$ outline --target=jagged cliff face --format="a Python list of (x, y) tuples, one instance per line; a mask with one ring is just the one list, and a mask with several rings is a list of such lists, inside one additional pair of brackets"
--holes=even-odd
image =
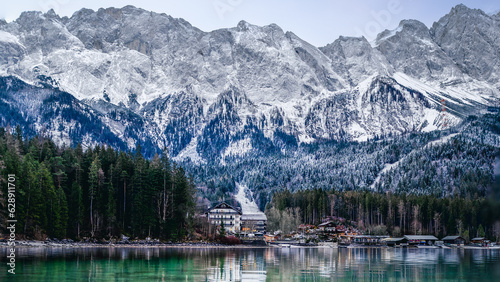
[[(18, 123), (25, 124), (36, 132), (42, 128), (62, 143), (84, 142), (89, 145), (112, 140), (118, 146), (133, 148), (139, 143), (151, 153), (166, 146), (174, 156), (202, 161), (258, 150), (281, 149), (287, 145), (318, 140), (364, 140), (378, 136), (413, 131), (427, 131), (442, 128), (440, 100), (446, 99), (448, 110), (448, 123), (456, 123), (468, 115), (479, 112), (499, 95), (500, 15), (491, 15), (459, 5), (429, 29), (416, 20), (403, 20), (396, 30), (382, 32), (372, 44), (361, 38), (342, 37), (327, 46), (318, 48), (273, 24), (261, 28), (242, 21), (234, 28), (203, 32), (183, 20), (129, 6), (119, 9), (80, 10), (70, 18), (61, 18), (54, 13), (25, 12), (15, 21), (10, 23), (0, 22), (0, 72), (6, 85), (12, 84), (21, 85), (50, 110), (40, 117), (33, 113), (27, 123), (27, 115), (20, 114)], [(48, 90), (54, 98), (64, 92), (75, 98), (71, 103), (75, 111), (89, 117), (84, 131), (78, 124), (82, 122), (76, 116), (63, 119), (59, 113), (65, 104), (45, 102)], [(34, 106), (29, 100), (17, 101), (15, 88), (5, 86), (2, 90), (1, 102), (13, 106), (12, 111), (26, 112)], [(12, 117), (0, 116), (1, 125), (16, 123)], [(97, 128), (109, 133), (104, 141), (94, 132)], [(75, 131), (88, 137), (81, 139), (75, 138)]]

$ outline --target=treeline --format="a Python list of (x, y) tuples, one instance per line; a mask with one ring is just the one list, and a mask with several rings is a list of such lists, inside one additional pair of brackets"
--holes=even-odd
[(165, 240), (181, 240), (191, 232), (195, 206), (194, 200), (195, 188), (193, 180), (186, 177), (185, 171), (170, 161), (165, 151), (149, 160), (142, 155), (140, 147), (136, 148), (135, 153), (118, 151), (109, 147), (97, 146), (84, 150), (80, 144), (74, 148), (58, 147), (50, 140), (39, 136), (29, 139), (24, 139), (19, 126), (12, 135), (9, 130), (0, 127), (0, 180), (2, 188), (0, 192), (0, 230), (5, 234), (5, 225), (7, 213), (6, 198), (7, 189), (6, 178), (7, 174), (16, 174), (16, 232), (19, 237), (42, 239), (47, 236), (51, 238), (79, 238), (101, 239), (118, 238), (122, 234), (135, 238), (159, 238)]
[(344, 191), (315, 189), (300, 191), (293, 193), (287, 190), (275, 193), (272, 200), (266, 207), (266, 213), (268, 217), (268, 227), (295, 229), (287, 225), (299, 223), (318, 224), (327, 216), (334, 216), (346, 218), (347, 222), (368, 233), (384, 233), (396, 236), (412, 234), (432, 234), (440, 238), (445, 236), (458, 234), (469, 239), (477, 236), (486, 235), (491, 239), (500, 240), (500, 203), (493, 198), (467, 198), (453, 197), (439, 198), (429, 195), (413, 195), (386, 193), (378, 193), (370, 191)]

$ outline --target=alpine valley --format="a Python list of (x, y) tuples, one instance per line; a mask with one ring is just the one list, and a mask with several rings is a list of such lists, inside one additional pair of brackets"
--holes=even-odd
[(372, 43), (363, 38), (341, 37), (324, 47), (316, 47), (274, 24), (261, 27), (242, 21), (236, 27), (205, 32), (183, 20), (129, 6), (94, 10), (82, 9), (69, 17), (60, 17), (52, 10), (46, 12), (25, 12), (14, 22), (0, 21), (0, 126), (20, 126), (25, 134), (46, 136), (61, 145), (90, 147), (105, 144), (121, 150), (136, 150), (139, 145), (145, 156), (151, 157), (166, 147), (171, 157), (193, 174), (207, 198), (215, 199), (234, 192), (240, 182), (252, 189), (261, 209), (270, 198), (270, 191), (286, 187), (290, 189), (335, 188), (347, 190), (365, 188), (382, 191), (400, 191), (441, 195), (486, 193), (494, 187), (495, 165), (500, 145), (500, 118), (496, 112), (500, 98), (500, 14), (489, 14), (459, 4), (430, 28), (416, 20), (403, 20), (396, 29), (383, 31)]

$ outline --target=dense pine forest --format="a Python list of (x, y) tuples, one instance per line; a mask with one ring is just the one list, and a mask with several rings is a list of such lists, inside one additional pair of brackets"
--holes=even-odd
[(166, 152), (149, 160), (142, 155), (140, 146), (134, 153), (118, 151), (110, 147), (98, 146), (84, 150), (81, 145), (72, 148), (56, 146), (51, 140), (38, 136), (31, 138), (24, 138), (19, 126), (11, 135), (11, 129), (0, 128), (0, 181), (2, 185), (0, 197), (0, 231), (5, 234), (5, 225), (7, 213), (7, 187), (6, 178), (8, 174), (14, 174), (16, 178), (16, 231), (18, 238), (40, 239), (47, 238), (102, 239), (119, 238), (122, 234), (135, 238), (159, 238), (165, 240), (181, 240), (191, 233), (195, 207), (194, 199), (195, 187), (193, 180), (188, 178), (183, 168), (176, 165), (169, 160)]

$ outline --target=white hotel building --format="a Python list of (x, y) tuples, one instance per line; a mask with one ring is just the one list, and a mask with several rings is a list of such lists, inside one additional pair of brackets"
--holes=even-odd
[(240, 209), (235, 208), (224, 202), (209, 209), (208, 214), (208, 219), (210, 223), (217, 226), (221, 225), (222, 221), (224, 222), (224, 227), (227, 232), (235, 233), (239, 233), (241, 229), (241, 217), (242, 213)]

